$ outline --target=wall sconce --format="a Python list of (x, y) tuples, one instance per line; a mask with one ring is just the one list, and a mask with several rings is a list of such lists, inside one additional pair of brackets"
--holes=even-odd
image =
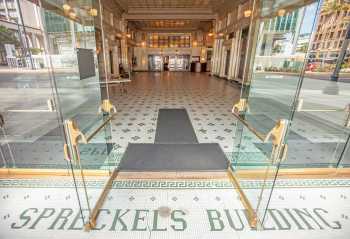
[(244, 11), (244, 17), (246, 17), (246, 18), (251, 16), (252, 12), (251, 10), (248, 10)]
[(144, 47), (146, 46), (146, 42), (142, 41), (144, 42), (141, 42), (141, 46)]
[(194, 41), (192, 45), (195, 47), (198, 45), (197, 41)]
[(212, 33), (208, 33), (208, 36), (211, 37), (215, 34)]
[(285, 9), (282, 9), (278, 10), (278, 14), (277, 12), (278, 16), (282, 17), (281, 16), (285, 15), (286, 11)]
[(66, 12), (68, 12), (71, 8), (72, 7), (68, 4), (66, 3), (62, 5), (63, 10)]
[(131, 38), (131, 34), (127, 33), (129, 34), (126, 34), (127, 39), (128, 38)]
[(97, 9), (93, 8), (92, 7), (89, 11), (89, 14), (94, 17), (95, 17), (99, 14), (98, 13)]

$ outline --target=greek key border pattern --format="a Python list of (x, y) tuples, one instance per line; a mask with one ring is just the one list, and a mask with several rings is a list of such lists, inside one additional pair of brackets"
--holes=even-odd
[[(233, 187), (229, 180), (220, 180), (157, 180), (115, 180), (112, 185), (112, 189), (232, 189)], [(73, 188), (74, 184), (72, 180), (64, 179), (56, 180), (50, 179), (46, 180), (42, 179), (0, 179), (0, 188)], [(350, 187), (350, 179), (281, 179), (276, 182), (275, 187), (280, 188), (307, 187)], [(260, 180), (245, 180), (241, 182), (241, 187), (247, 189), (257, 189), (262, 187), (263, 182)], [(103, 188), (106, 180), (98, 179), (100, 180), (87, 180), (87, 188)], [(272, 180), (265, 185), (267, 187), (272, 186)], [(82, 181), (77, 181), (78, 186), (82, 187)]]

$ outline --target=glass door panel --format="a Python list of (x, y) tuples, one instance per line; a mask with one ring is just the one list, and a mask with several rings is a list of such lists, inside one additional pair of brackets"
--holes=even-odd
[[(108, 177), (115, 168), (110, 167), (109, 157), (113, 146), (110, 142), (111, 134), (110, 122), (115, 109), (107, 99), (101, 97), (107, 95), (101, 88), (101, 83), (106, 80), (107, 73), (98, 70), (107, 68), (98, 66), (104, 63), (105, 58), (104, 44), (96, 41), (96, 29), (100, 29), (97, 34), (101, 33), (100, 40), (104, 38), (99, 2), (91, 1), (65, 3), (64, 9), (58, 9), (54, 12), (47, 9), (42, 9), (42, 15), (45, 20), (45, 30), (47, 34), (49, 49), (49, 54), (55, 79), (55, 84), (62, 120), (64, 125), (66, 142), (64, 149), (65, 157), (69, 163), (76, 189), (81, 215), (84, 225), (89, 229), (94, 228), (94, 219), (97, 215), (95, 208), (101, 205), (96, 205), (105, 187)], [(99, 179), (97, 187), (91, 188), (91, 175), (105, 176)], [(95, 50), (97, 45), (101, 47), (100, 51)], [(101, 54), (98, 58), (97, 54)]]
[[(348, 127), (350, 94), (350, 85), (347, 79), (349, 75), (348, 70), (348, 64), (349, 60), (345, 56), (342, 60), (337, 52), (338, 57), (332, 57), (332, 55), (320, 50), (317, 46), (320, 43), (319, 36), (326, 33), (329, 26), (339, 28), (341, 24), (343, 29), (348, 29), (348, 22), (344, 17), (343, 11), (335, 24), (326, 18), (327, 13), (323, 11), (327, 6), (323, 4), (316, 26), (315, 36), (309, 52), (309, 56), (303, 77), (303, 81), (301, 85), (293, 121), (289, 138), (289, 154), (288, 159), (280, 166), (291, 168), (335, 168), (342, 165), (340, 161), (346, 162), (346, 156), (344, 159), (350, 133), (350, 128)], [(332, 80), (332, 76), (338, 62), (341, 66), (338, 80)], [(320, 42), (329, 40), (333, 37), (328, 38), (326, 37)], [(327, 60), (323, 59), (324, 55), (328, 55)], [(332, 15), (338, 14), (335, 12), (328, 13)]]
[[(234, 160), (232, 166), (235, 172), (235, 176), (250, 205), (250, 209), (255, 215), (257, 226), (263, 227), (267, 208), (269, 204), (275, 181), (281, 163), (285, 161), (289, 147), (289, 136), (294, 134), (289, 129), (298, 92), (302, 79), (303, 68), (307, 51), (318, 9), (318, 1), (300, 5), (298, 1), (264, 1), (258, 6), (260, 16), (256, 21), (256, 25), (252, 26), (250, 36), (254, 39), (252, 42), (253, 50), (249, 75), (243, 84), (240, 102), (234, 108), (234, 114), (238, 118), (236, 132)], [(254, 187), (250, 186), (249, 180), (253, 180)]]

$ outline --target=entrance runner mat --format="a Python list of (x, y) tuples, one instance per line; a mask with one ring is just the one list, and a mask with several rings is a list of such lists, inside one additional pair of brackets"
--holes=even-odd
[[(115, 181), (100, 211), (95, 230), (88, 232), (84, 231), (83, 224), (72, 179), (63, 180), (51, 178), (47, 178), (40, 180), (0, 180), (0, 238), (27, 239), (50, 239), (54, 238), (77, 239), (91, 238), (96, 239), (114, 238), (123, 239), (232, 239), (236, 238), (245, 239), (257, 238), (262, 239), (348, 239), (350, 232), (350, 180), (343, 179), (278, 180), (266, 215), (265, 229), (260, 231), (253, 230), (249, 226), (244, 209), (238, 195), (229, 181), (214, 181), (188, 180), (184, 181), (134, 180)], [(106, 180), (95, 180), (87, 180), (88, 188), (88, 196), (92, 205), (97, 201)], [(246, 193), (253, 196), (258, 196), (260, 191), (256, 180), (245, 182), (249, 188)], [(83, 214), (87, 217), (86, 202), (82, 200)]]
[(198, 143), (198, 141), (194, 130), (187, 112), (186, 109), (160, 109), (159, 112), (156, 131), (155, 143)]
[(207, 143), (203, 144), (129, 144), (119, 166), (120, 171), (197, 171), (223, 171), (228, 169), (228, 161), (224, 153), (218, 144), (214, 143)]

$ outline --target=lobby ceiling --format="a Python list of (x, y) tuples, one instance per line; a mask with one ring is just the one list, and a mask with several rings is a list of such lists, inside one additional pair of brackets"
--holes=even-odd
[(135, 28), (139, 30), (146, 31), (193, 31), (200, 30), (207, 31), (211, 29), (212, 27), (212, 21), (208, 20), (141, 20), (135, 20), (133, 21), (129, 21), (129, 24), (133, 26)]
[(228, 0), (116, 0), (118, 1), (120, 6), (126, 11), (127, 11), (132, 8), (148, 8), (146, 9), (155, 8), (205, 8), (210, 9), (215, 12), (221, 7), (224, 7), (227, 1)]
[(231, 8), (233, 5), (242, 0), (114, 0), (119, 6), (122, 9), (124, 18), (128, 21), (129, 26), (142, 31), (159, 32), (166, 31), (191, 31), (202, 30), (207, 31), (212, 29), (213, 21), (217, 16), (221, 12)]

